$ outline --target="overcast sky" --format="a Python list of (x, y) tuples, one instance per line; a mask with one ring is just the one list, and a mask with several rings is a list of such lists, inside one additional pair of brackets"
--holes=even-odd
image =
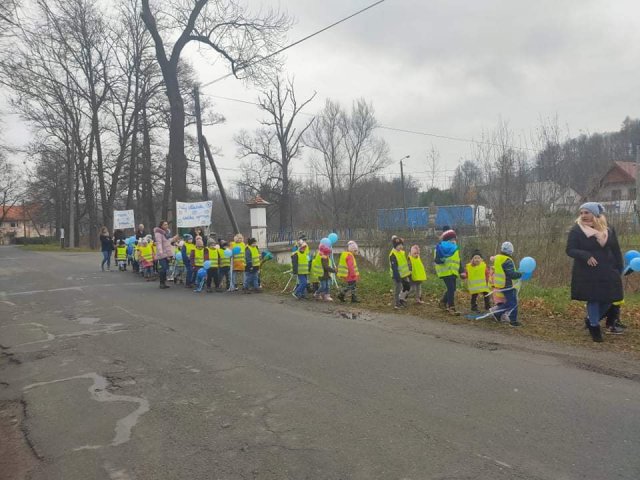
[[(585, 132), (618, 130), (625, 116), (640, 117), (640, 27), (640, 2), (636, 0), (535, 0), (388, 0), (382, 4), (286, 52), (286, 73), (295, 77), (297, 94), (301, 98), (318, 91), (316, 99), (308, 108), (309, 114), (318, 111), (328, 97), (348, 105), (359, 96), (373, 102), (379, 122), (386, 126), (448, 136), (479, 139), (483, 131), (491, 130), (502, 117), (516, 131), (526, 136), (543, 118), (556, 116), (572, 135)], [(408, 172), (426, 171), (426, 153), (433, 145), (441, 152), (440, 181), (445, 181), (461, 160), (471, 156), (472, 144), (379, 129), (378, 133), (389, 142), (394, 160), (410, 154), (405, 167)], [(278, 3), (263, 1), (267, 5), (278, 5), (298, 20), (288, 37), (292, 42), (368, 5), (374, 0), (282, 0)], [(256, 129), (260, 112), (253, 106), (214, 98), (216, 109), (228, 119), (225, 125), (205, 129), (209, 142), (223, 149), (219, 164), (223, 168), (239, 167), (232, 136), (241, 129)], [(237, 80), (230, 78), (205, 88), (203, 93), (254, 101), (259, 92)], [(212, 52), (196, 53), (194, 49), (189, 52), (204, 83), (228, 72)], [(5, 116), (6, 142), (20, 145), (26, 136), (16, 120)], [(238, 174), (225, 169), (223, 178), (230, 179)], [(397, 163), (386, 171), (393, 174), (399, 170)], [(302, 165), (294, 170), (302, 175), (307, 169)], [(425, 173), (413, 175), (426, 182)]]

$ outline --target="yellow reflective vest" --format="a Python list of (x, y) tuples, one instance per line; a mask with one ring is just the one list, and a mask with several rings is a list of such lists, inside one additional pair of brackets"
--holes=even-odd
[(294, 252), (292, 256), (297, 256), (297, 260), (298, 264), (297, 268), (298, 270), (297, 275), (308, 275), (310, 272), (309, 261), (309, 257), (307, 251), (302, 252), (298, 251)]
[(127, 246), (123, 245), (124, 246), (117, 246), (116, 249), (116, 260), (119, 261), (126, 261), (127, 257)]
[(393, 278), (393, 271), (391, 267), (391, 258), (395, 257), (397, 262), (399, 274), (402, 279), (409, 277), (411, 273), (408, 262), (406, 253), (404, 250), (400, 251), (392, 249), (389, 255), (390, 267), (390, 273)]
[(490, 290), (489, 286), (487, 282), (486, 274), (487, 266), (483, 260), (479, 265), (475, 266), (470, 263), (466, 264), (466, 270), (467, 276), (466, 283), (468, 292), (472, 294), (484, 293), (488, 293)]
[(205, 256), (205, 247), (201, 248), (195, 248), (194, 251), (194, 257), (193, 266), (200, 267), (204, 266)]
[(411, 281), (416, 282), (421, 282), (426, 281), (427, 276), (425, 268), (423, 263), (420, 257), (413, 257), (411, 254), (408, 258), (411, 265)]
[(153, 262), (154, 256), (153, 250), (153, 246), (150, 244), (145, 245), (147, 246), (140, 246), (139, 250), (140, 258), (145, 261), (148, 262)]
[(209, 260), (211, 264), (211, 268), (215, 268), (215, 269), (219, 268), (221, 251), (220, 249), (212, 248), (208, 248), (209, 254)]
[(249, 247), (245, 247), (251, 252), (251, 257), (252, 267), (256, 268), (257, 267), (259, 268), (261, 264), (261, 260), (259, 248), (255, 246), (247, 246)]
[(503, 266), (506, 261), (511, 257), (501, 254), (495, 256), (494, 260), (493, 273), (493, 287), (499, 289), (503, 289), (506, 284), (506, 276), (504, 271)]
[(324, 275), (324, 270), (322, 266), (322, 258), (319, 252), (317, 252), (311, 263), (311, 277), (310, 281), (313, 283), (318, 282), (320, 278)]
[[(450, 256), (443, 259), (444, 263), (440, 264), (436, 263), (435, 266), (436, 273), (439, 278), (454, 275), (458, 277), (460, 268), (460, 260), (459, 249)], [(435, 259), (436, 252), (434, 252), (434, 257)]]
[(348, 251), (341, 253), (338, 266), (337, 277), (342, 279), (346, 279), (349, 275), (348, 267), (347, 263), (347, 259), (350, 255), (353, 259), (354, 271), (356, 277), (359, 278), (359, 272), (356, 259), (352, 252)]

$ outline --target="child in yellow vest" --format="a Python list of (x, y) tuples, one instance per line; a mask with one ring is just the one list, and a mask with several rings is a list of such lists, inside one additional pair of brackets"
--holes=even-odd
[(407, 307), (406, 299), (409, 293), (411, 287), (410, 280), (411, 275), (410, 264), (407, 258), (406, 252), (404, 250), (404, 239), (394, 235), (392, 238), (392, 249), (389, 254), (390, 272), (395, 284), (394, 293), (394, 308), (397, 309)]
[(409, 295), (414, 294), (417, 304), (424, 304), (421, 298), (422, 294), (421, 289), (422, 284), (426, 279), (426, 271), (420, 256), (420, 249), (418, 245), (413, 245), (410, 250), (410, 254), (408, 258), (410, 265), (411, 272), (410, 283), (411, 285)]
[(474, 250), (470, 262), (466, 264), (463, 277), (466, 281), (467, 290), (471, 295), (471, 312), (478, 312), (478, 296), (481, 295), (484, 301), (484, 308), (486, 312), (491, 308), (489, 294), (491, 290), (489, 286), (489, 269), (482, 256), (480, 250)]
[(351, 294), (351, 302), (354, 303), (361, 303), (360, 302), (356, 295), (356, 285), (360, 278), (360, 276), (355, 256), (358, 252), (358, 246), (356, 242), (352, 240), (347, 243), (347, 251), (343, 252), (340, 257), (338, 267), (337, 277), (346, 282), (346, 286), (342, 288), (338, 295), (339, 301), (344, 302), (346, 294), (350, 292)]

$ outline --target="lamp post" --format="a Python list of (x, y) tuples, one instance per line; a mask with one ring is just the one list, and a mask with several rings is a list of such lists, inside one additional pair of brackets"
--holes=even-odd
[(403, 213), (404, 222), (404, 226), (407, 228), (408, 224), (407, 210), (406, 203), (405, 184), (404, 179), (403, 164), (403, 160), (410, 158), (410, 155), (406, 155), (400, 159), (401, 186), (402, 190)]

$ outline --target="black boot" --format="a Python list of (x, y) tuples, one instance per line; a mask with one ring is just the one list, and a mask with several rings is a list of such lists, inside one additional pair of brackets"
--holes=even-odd
[(589, 331), (594, 342), (603, 342), (602, 334), (600, 325), (595, 326), (595, 327), (590, 325), (589, 327)]
[(338, 298), (341, 302), (345, 302), (345, 296), (344, 292), (341, 291), (337, 296)]
[(160, 281), (160, 287), (161, 289), (165, 289), (170, 288), (166, 283), (167, 274), (164, 270), (159, 273)]
[(351, 295), (351, 303), (360, 303), (360, 301), (357, 297), (355, 293)]

